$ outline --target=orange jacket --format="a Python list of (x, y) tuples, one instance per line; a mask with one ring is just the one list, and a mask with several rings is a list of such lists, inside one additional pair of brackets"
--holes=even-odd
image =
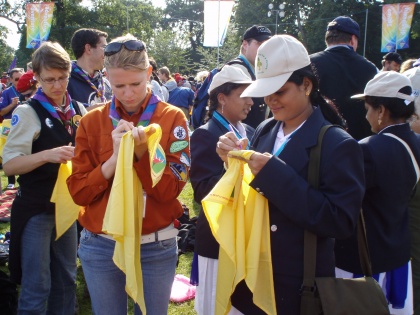
[[(185, 185), (188, 178), (190, 153), (188, 129), (185, 116), (181, 110), (164, 102), (159, 102), (149, 124), (158, 123), (162, 129), (162, 138), (160, 143), (166, 154), (167, 165), (161, 180), (153, 189), (150, 174), (149, 158), (148, 154), (144, 154), (142, 158), (133, 164), (137, 174), (147, 195), (146, 210), (143, 221), (142, 234), (149, 234), (167, 226), (182, 214), (182, 207), (177, 198)], [(94, 110), (85, 115), (81, 121), (76, 136), (76, 143), (75, 156), (72, 160), (73, 172), (67, 181), (70, 193), (75, 203), (83, 207), (79, 214), (79, 221), (82, 226), (94, 233), (102, 233), (102, 223), (111, 189), (113, 178), (107, 180), (102, 176), (101, 165), (110, 158), (113, 153), (113, 144), (111, 134), (113, 127), (109, 114), (110, 102), (104, 106)], [(152, 94), (149, 92), (139, 110), (130, 116), (117, 101), (116, 110), (122, 119), (132, 122), (136, 125)]]

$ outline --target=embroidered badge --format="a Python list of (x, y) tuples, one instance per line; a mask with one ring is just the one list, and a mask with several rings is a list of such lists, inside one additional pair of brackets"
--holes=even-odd
[(182, 152), (180, 157), (180, 161), (189, 167), (190, 167), (190, 159), (186, 153), (184, 152)]
[(188, 141), (175, 141), (177, 142), (173, 142), (170, 147), (170, 153), (173, 153), (178, 152), (182, 150), (188, 146)]
[(46, 118), (45, 122), (48, 127), (51, 128), (53, 127), (53, 125), (52, 121), (48, 118)]
[(19, 116), (16, 114), (12, 116), (11, 121), (11, 126), (16, 126), (18, 124), (19, 120)]
[(170, 168), (174, 175), (180, 180), (186, 182), (187, 180), (187, 170), (185, 166), (186, 165), (170, 162)]
[(72, 124), (77, 127), (79, 127), (80, 121), (82, 117), (79, 115), (74, 115), (71, 120), (72, 120)]
[(157, 174), (161, 172), (165, 167), (166, 165), (166, 161), (165, 154), (161, 146), (159, 144), (158, 146), (155, 153), (155, 154), (153, 158), (152, 167), (152, 171)]
[(185, 139), (187, 134), (185, 129), (181, 126), (177, 126), (177, 128), (176, 126), (173, 132), (174, 136), (174, 137), (178, 139), (178, 140), (182, 140)]

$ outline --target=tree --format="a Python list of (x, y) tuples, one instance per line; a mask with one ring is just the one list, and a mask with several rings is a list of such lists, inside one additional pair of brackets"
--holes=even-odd
[(2, 49), (0, 49), (0, 70), (1, 72), (6, 71), (8, 70), (11, 63), (14, 57), (14, 49), (11, 47), (7, 45), (6, 40), (7, 32), (7, 28), (3, 26), (0, 26), (0, 47), (2, 47)]

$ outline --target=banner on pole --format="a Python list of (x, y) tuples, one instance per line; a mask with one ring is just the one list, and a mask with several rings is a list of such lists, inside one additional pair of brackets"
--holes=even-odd
[(382, 10), (382, 31), (381, 52), (389, 52), (399, 49), (409, 48), (409, 35), (415, 4), (413, 3), (397, 3), (395, 4), (391, 4), (383, 5)]
[(409, 36), (415, 5), (415, 3), (399, 3), (399, 22), (397, 34), (397, 49), (402, 49), (409, 48)]
[(229, 24), (232, 11), (235, 1), (227, 0), (204, 0), (204, 39), (203, 46), (208, 47), (221, 47), (223, 44), (226, 37), (227, 31)]
[(26, 11), (27, 33), (27, 44), (26, 48), (30, 48), (37, 49), (43, 41), (47, 41), (50, 33), (52, 18), (53, 16), (54, 2), (45, 2), (41, 3), (30, 3), (26, 4)]

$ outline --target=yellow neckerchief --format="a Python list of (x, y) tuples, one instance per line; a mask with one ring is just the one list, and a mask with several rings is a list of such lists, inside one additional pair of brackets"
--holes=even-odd
[[(116, 242), (114, 251), (113, 260), (116, 265), (126, 274), (126, 291), (129, 295), (140, 307), (143, 314), (146, 315), (146, 308), (144, 300), (142, 272), (141, 268), (140, 245), (140, 240), (142, 228), (143, 212), (143, 190), (142, 185), (133, 167), (134, 147), (134, 142), (131, 132), (127, 132), (122, 138), (120, 145), (116, 169), (114, 178), (103, 222), (103, 231), (114, 238)], [(156, 124), (152, 124), (144, 128), (146, 133), (151, 132), (151, 128), (155, 129), (154, 133), (148, 136), (147, 142), (153, 187), (159, 182), (163, 174), (164, 168), (162, 165), (166, 165), (166, 158), (163, 150), (159, 143), (162, 133), (160, 126)]]
[(71, 175), (72, 171), (72, 164), (70, 160), (65, 164), (61, 164), (59, 170), (57, 178), (52, 194), (50, 201), (56, 204), (55, 216), (56, 226), (56, 240), (60, 238), (70, 227), (76, 220), (78, 216), (80, 207), (74, 203), (72, 198), (69, 192), (68, 187), (66, 183), (67, 178)]
[[(266, 313), (272, 315), (277, 314), (275, 300), (271, 255), (269, 218), (268, 203), (267, 199), (250, 188), (249, 184), (252, 180), (253, 176), (246, 162), (233, 158), (228, 158), (229, 167), (227, 171), (212, 190), (202, 201), (203, 208), (215, 238), (220, 245), (216, 295), (215, 314), (220, 315), (227, 314), (231, 307), (230, 298), (236, 286), (241, 280), (245, 279), (247, 285), (253, 294), (253, 302)], [(246, 150), (232, 151), (229, 154), (249, 160), (254, 151)]]

